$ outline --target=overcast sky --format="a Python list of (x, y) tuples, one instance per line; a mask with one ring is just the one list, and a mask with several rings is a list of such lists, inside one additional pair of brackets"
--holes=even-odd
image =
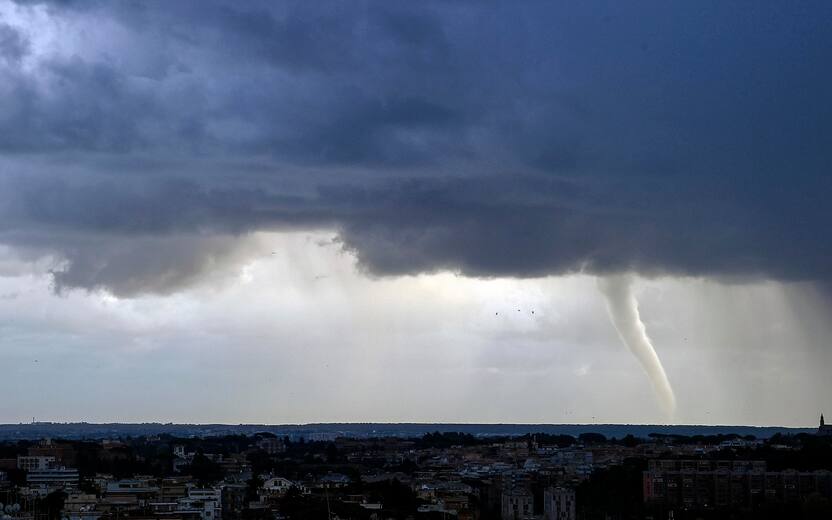
[[(832, 2), (781, 2), (429, 2), (0, 1), (0, 395), (0, 421), (40, 420), (246, 422), (364, 421), (637, 422), (812, 425), (823, 408), (832, 409), (830, 291), (832, 276), (832, 152)], [(619, 339), (608, 317), (596, 278), (633, 272), (641, 316), (677, 395), (674, 415), (662, 413), (644, 371)]]

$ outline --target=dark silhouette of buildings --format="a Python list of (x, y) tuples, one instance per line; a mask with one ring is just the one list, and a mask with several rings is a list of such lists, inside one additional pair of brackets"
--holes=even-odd
[(765, 461), (719, 460), (651, 460), (643, 475), (644, 497), (645, 502), (667, 506), (699, 509), (750, 508), (764, 504), (784, 504), (800, 502), (811, 497), (822, 497), (828, 499), (832, 497), (832, 472), (827, 470), (807, 471), (786, 470), (782, 471), (767, 471)]

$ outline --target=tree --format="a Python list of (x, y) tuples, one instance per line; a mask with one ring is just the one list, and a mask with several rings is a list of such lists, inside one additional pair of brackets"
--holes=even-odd
[(202, 454), (196, 454), (189, 467), (189, 472), (197, 481), (201, 486), (209, 485), (215, 483), (223, 478), (224, 472), (220, 466), (206, 457)]
[(621, 444), (626, 447), (630, 447), (631, 448), (637, 446), (641, 441), (637, 438), (632, 435), (633, 434), (628, 434), (621, 440)]
[(606, 437), (602, 434), (598, 433), (588, 432), (586, 433), (582, 433), (578, 436), (580, 441), (586, 444), (598, 444), (603, 443), (607, 441)]
[(338, 450), (334, 443), (330, 443), (327, 445), (326, 452), (327, 461), (329, 464), (333, 464), (337, 462), (339, 457)]
[(64, 506), (64, 503), (68, 494), (61, 490), (50, 492), (44, 499), (44, 505), (46, 509), (49, 520), (59, 520)]
[(252, 477), (252, 478), (246, 481), (247, 486), (246, 491), (246, 502), (253, 502), (259, 500), (259, 490), (262, 486), (264, 482), (258, 473), (255, 472)]

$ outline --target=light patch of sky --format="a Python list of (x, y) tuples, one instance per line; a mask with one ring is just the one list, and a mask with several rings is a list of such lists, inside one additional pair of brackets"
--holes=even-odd
[[(664, 422), (645, 375), (615, 334), (591, 276), (573, 276), (525, 280), (464, 278), (450, 273), (373, 279), (362, 274), (353, 255), (341, 250), (331, 233), (261, 233), (245, 238), (255, 256), (239, 269), (239, 277), (214, 281), (171, 295), (121, 299), (102, 292), (71, 291), (55, 296), (46, 269), (32, 272), (10, 271), (0, 278), (0, 394), (19, 396), (0, 403), (0, 422), (39, 420), (223, 422), (413, 421), (430, 422)], [(812, 422), (831, 386), (817, 364), (828, 361), (827, 349), (811, 342), (825, 333), (807, 334), (806, 327), (829, 328), (800, 307), (814, 305), (799, 287), (770, 283), (728, 285), (693, 279), (640, 280), (636, 287), (643, 318), (680, 401), (676, 422), (806, 425)]]

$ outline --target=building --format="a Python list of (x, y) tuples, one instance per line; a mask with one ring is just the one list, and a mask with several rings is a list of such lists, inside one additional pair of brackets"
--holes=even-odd
[(832, 436), (832, 425), (826, 425), (824, 421), (824, 417), (821, 413), (819, 425), (817, 432), (817, 435), (822, 436)]
[(273, 437), (263, 437), (257, 444), (258, 447), (265, 452), (270, 455), (274, 455), (286, 452), (285, 442), (282, 439)]
[(222, 514), (222, 490), (218, 488), (197, 488), (193, 487), (189, 489), (188, 496), (178, 501), (178, 511), (183, 511), (192, 512), (198, 514), (201, 520), (221, 520)]
[(283, 496), (293, 487), (297, 487), (300, 491), (300, 487), (293, 482), (283, 477), (272, 477), (267, 479), (266, 479), (261, 487), (261, 491), (268, 496)]
[(158, 496), (158, 500), (165, 502), (175, 502), (187, 496), (189, 491), (189, 486), (191, 486), (190, 477), (171, 477), (169, 478), (165, 478), (158, 482), (159, 489)]
[(79, 478), (78, 470), (57, 465), (56, 457), (49, 455), (28, 455), (17, 457), (17, 467), (26, 472), (26, 479), (27, 485), (38, 493), (44, 495), (52, 491), (60, 489), (70, 489), (78, 486)]
[(159, 488), (151, 484), (148, 479), (125, 479), (107, 482), (105, 494), (106, 502), (112, 507), (116, 509), (134, 507), (143, 507), (158, 496)]
[(68, 467), (72, 467), (76, 466), (76, 452), (70, 444), (59, 442), (55, 442), (50, 439), (43, 439), (35, 446), (29, 447), (27, 451), (29, 456), (50, 456), (55, 458), (55, 464)]
[(547, 488), (544, 492), (544, 520), (576, 520), (576, 495), (574, 490), (570, 488), (556, 487), (554, 488)]
[(245, 456), (240, 454), (232, 454), (224, 457), (218, 463), (226, 474), (231, 475), (235, 475), (243, 473), (249, 470), (250, 466), (247, 461)]
[(54, 468), (28, 471), (26, 477), (27, 485), (32, 488), (36, 488), (40, 490), (42, 495), (52, 491), (60, 489), (69, 489), (77, 487), (79, 480), (79, 474), (77, 469), (60, 467)]
[(97, 510), (96, 506), (98, 501), (96, 495), (92, 494), (76, 493), (69, 493), (64, 502), (63, 517), (72, 520), (98, 520), (104, 513)]
[(773, 472), (767, 471), (765, 462), (759, 461), (667, 460), (651, 460), (643, 476), (644, 502), (691, 509), (751, 508), (764, 503), (795, 503), (813, 496), (832, 499), (832, 472), (825, 470), (802, 472), (791, 470)]
[(317, 487), (322, 488), (333, 488), (337, 489), (346, 487), (352, 482), (348, 476), (338, 473), (330, 473), (318, 479), (317, 483)]
[(501, 518), (504, 520), (524, 520), (534, 518), (534, 502), (532, 493), (528, 490), (524, 488), (513, 488), (515, 489), (504, 490), (501, 499)]
[(246, 508), (247, 504), (246, 498), (247, 494), (247, 485), (239, 483), (237, 484), (227, 484), (222, 487), (221, 496), (222, 517), (226, 520), (234, 520), (240, 518), (239, 512)]
[(17, 456), (17, 468), (27, 472), (34, 471), (43, 471), (55, 467), (57, 457), (51, 456), (35, 455), (37, 456)]

